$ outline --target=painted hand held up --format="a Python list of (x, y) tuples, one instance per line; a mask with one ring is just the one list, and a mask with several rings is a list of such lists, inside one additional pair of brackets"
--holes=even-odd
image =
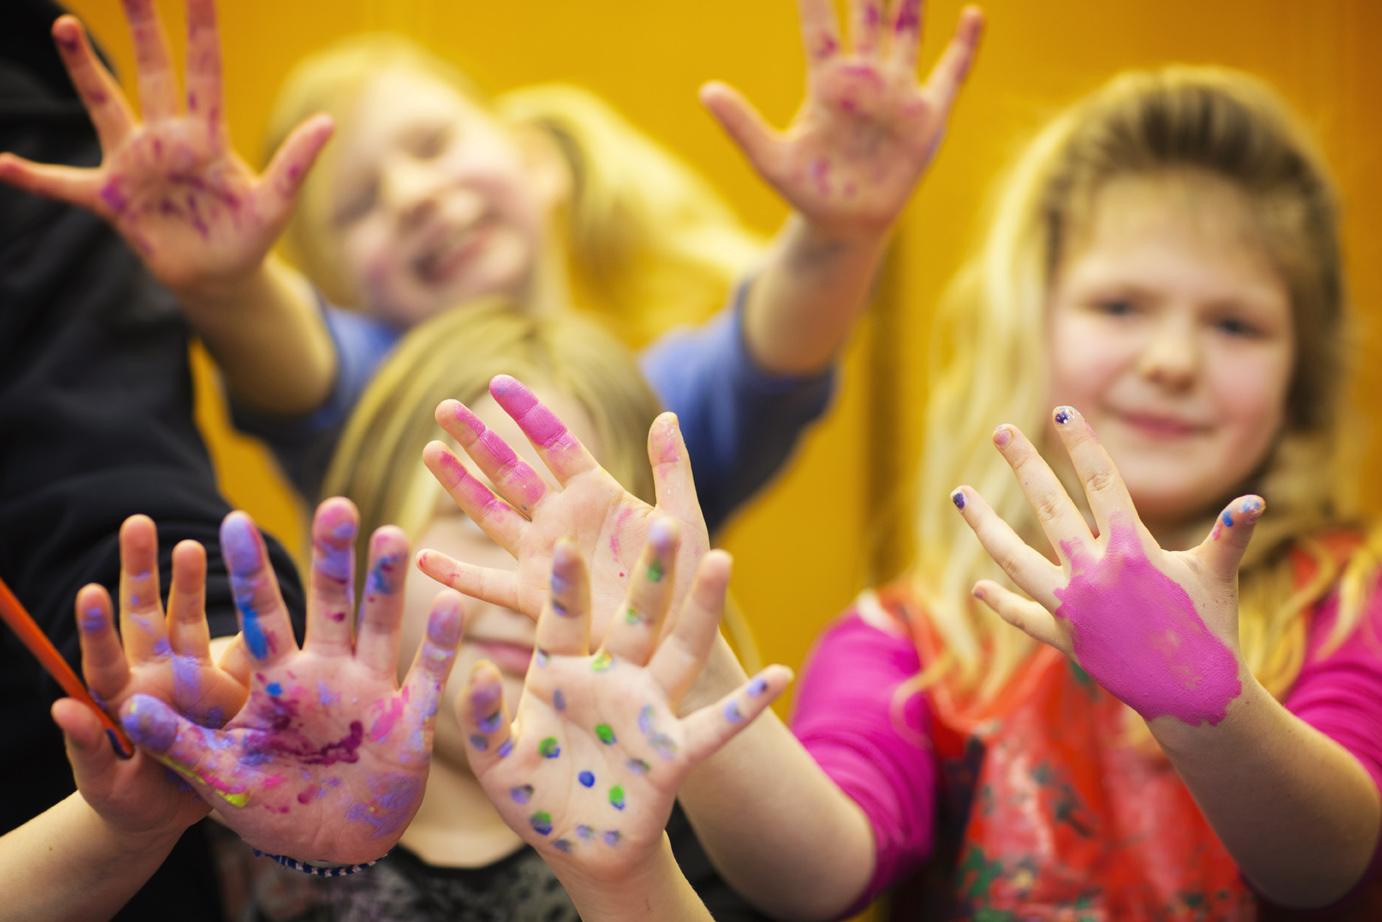
[(435, 718), (462, 631), (460, 597), (447, 591), (434, 602), (425, 639), (400, 690), (395, 675), (403, 603), (402, 579), (408, 548), (400, 530), (384, 527), (373, 535), (365, 597), (352, 638), (353, 544), (359, 515), (349, 501), (333, 498), (319, 507), (313, 526), (314, 552), (306, 644), (299, 650), (258, 530), (244, 513), (233, 513), (222, 526), (222, 541), (252, 668), (249, 700), (222, 731), (194, 724), (154, 697), (136, 694), (120, 711), (130, 737), (190, 783), (249, 844), (263, 851), (304, 861), (355, 864), (376, 860), (393, 846), (417, 810), (428, 773)]

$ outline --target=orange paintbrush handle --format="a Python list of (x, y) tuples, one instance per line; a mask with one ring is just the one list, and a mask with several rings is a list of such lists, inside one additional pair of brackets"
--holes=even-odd
[(82, 682), (4, 582), (0, 578), (0, 615), (45, 669), (70, 696), (87, 704), (97, 713), (119, 754), (127, 758), (133, 754), (135, 748), (123, 731), (95, 701)]

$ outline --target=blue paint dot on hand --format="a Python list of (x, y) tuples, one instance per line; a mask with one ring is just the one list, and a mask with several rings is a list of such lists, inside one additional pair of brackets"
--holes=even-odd
[(593, 773), (589, 771), (581, 771), (578, 776), (578, 780), (584, 787), (588, 788), (593, 787), (596, 779)]
[(1221, 520), (1224, 526), (1231, 527), (1235, 524), (1230, 512), (1226, 510), (1222, 513)]
[(272, 696), (276, 697), (282, 694), (282, 688), (280, 683), (276, 682), (271, 682), (266, 687), (266, 691)]
[(566, 704), (564, 693), (561, 689), (554, 690), (553, 701), (553, 706), (558, 711), (564, 711)]

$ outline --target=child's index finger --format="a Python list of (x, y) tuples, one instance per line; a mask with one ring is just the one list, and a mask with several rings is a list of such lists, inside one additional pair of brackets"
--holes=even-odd
[(222, 59), (215, 0), (187, 0), (187, 21), (186, 84), (187, 111), (204, 115), (212, 125), (212, 138), (215, 143), (225, 145), (225, 132), (218, 129), (226, 122), (223, 95)]
[(312, 560), (309, 582), (305, 647), (320, 653), (340, 653), (352, 650), (352, 613), (354, 609), (355, 543), (358, 527), (358, 514), (352, 502), (342, 497), (333, 497), (322, 502), (317, 508), (312, 525)]
[(499, 375), (491, 380), (490, 392), (497, 403), (518, 425), (561, 485), (573, 476), (599, 467), (595, 459), (557, 416), (537, 399), (527, 387), (510, 375)]
[(118, 84), (93, 51), (82, 24), (74, 16), (64, 15), (55, 21), (52, 32), (67, 71), (95, 127), (103, 151), (109, 151), (121, 144), (135, 127), (135, 116)]

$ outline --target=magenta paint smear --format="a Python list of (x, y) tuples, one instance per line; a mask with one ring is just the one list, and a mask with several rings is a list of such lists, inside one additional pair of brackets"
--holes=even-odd
[(371, 727), (370, 734), (374, 742), (382, 744), (387, 738), (399, 717), (403, 714), (403, 702), (398, 698), (393, 698), (388, 707), (375, 721)]
[(1071, 623), (1074, 655), (1080, 666), (1103, 687), (1148, 720), (1161, 716), (1173, 716), (1190, 725), (1217, 724), (1227, 716), (1229, 703), (1242, 692), (1237, 663), (1229, 648), (1206, 628), (1186, 590), (1154, 567), (1143, 552), (1135, 530), (1115, 518), (1110, 527), (1110, 541), (1102, 558), (1096, 561), (1077, 542), (1062, 542), (1062, 548), (1071, 561), (1073, 576), (1067, 587), (1054, 593), (1063, 603), (1053, 614)]
[(444, 486), (462, 495), (462, 505), (484, 512), (503, 513), (508, 508), (483, 484), (466, 470), (462, 464), (450, 452), (437, 454), (438, 463), (441, 468), (442, 481)]
[(490, 387), (491, 394), (499, 405), (511, 416), (530, 440), (549, 451), (558, 452), (572, 448), (578, 443), (566, 427), (554, 413), (539, 402), (529, 389), (516, 379), (506, 375), (498, 375), (492, 381)]
[(471, 431), (482, 447), (501, 469), (500, 477), (505, 481), (503, 488), (506, 493), (516, 492), (521, 506), (526, 510), (536, 504), (546, 492), (545, 485), (533, 470), (521, 460), (506, 442), (486, 426), (476, 415), (463, 405), (456, 404), (456, 418)]
[(901, 32), (908, 30), (917, 31), (920, 27), (920, 0), (904, 0), (899, 8), (895, 25), (895, 32)]

